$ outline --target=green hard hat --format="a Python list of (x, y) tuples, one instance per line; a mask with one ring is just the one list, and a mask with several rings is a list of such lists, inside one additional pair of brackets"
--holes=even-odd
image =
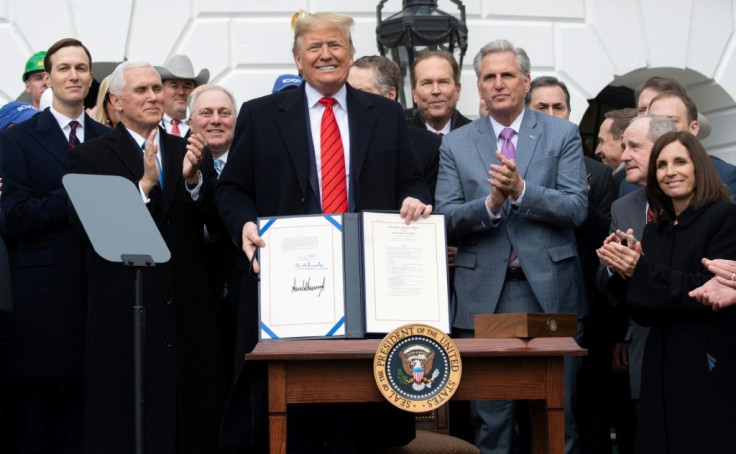
[(39, 71), (44, 71), (44, 60), (46, 55), (46, 51), (40, 51), (35, 53), (27, 60), (22, 78), (24, 82), (28, 79), (28, 74)]

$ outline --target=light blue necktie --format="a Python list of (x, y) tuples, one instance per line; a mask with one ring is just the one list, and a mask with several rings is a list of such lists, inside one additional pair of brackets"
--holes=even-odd
[[(163, 190), (163, 170), (161, 165), (160, 163), (159, 156), (157, 153), (157, 163), (159, 170), (158, 181), (159, 179), (159, 186), (162, 192)], [(141, 150), (144, 151), (145, 149), (146, 141), (144, 141), (141, 146)]]
[(218, 180), (224, 167), (225, 163), (222, 159), (218, 158), (214, 160), (214, 167), (217, 173)]

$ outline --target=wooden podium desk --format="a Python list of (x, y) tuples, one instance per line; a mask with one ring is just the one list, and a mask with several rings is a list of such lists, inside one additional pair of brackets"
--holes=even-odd
[[(563, 356), (584, 356), (586, 351), (578, 346), (572, 338), (537, 338), (529, 340), (512, 339), (473, 338), (469, 339), (454, 339), (462, 358), (462, 377), (453, 399), (464, 400), (531, 400), (532, 442), (534, 453), (564, 454), (564, 381)], [(330, 340), (272, 340), (259, 342), (253, 351), (245, 356), (248, 361), (268, 361), (269, 435), (271, 453), (286, 453), (287, 404), (307, 403), (360, 402), (379, 402), (385, 400), (378, 390), (373, 373), (373, 359), (381, 339), (351, 340)], [(339, 376), (339, 385), (334, 381)]]

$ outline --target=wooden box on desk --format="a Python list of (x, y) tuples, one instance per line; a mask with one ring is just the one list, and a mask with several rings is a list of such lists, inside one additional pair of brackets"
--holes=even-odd
[(475, 338), (525, 338), (548, 337), (575, 337), (577, 333), (577, 314), (530, 313), (510, 313), (506, 314), (483, 314), (475, 315)]

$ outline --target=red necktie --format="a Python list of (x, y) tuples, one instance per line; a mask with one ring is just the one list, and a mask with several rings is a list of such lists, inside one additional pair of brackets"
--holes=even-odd
[(441, 138), (445, 135), (441, 132), (440, 132), (436, 134)]
[(320, 140), (322, 184), (322, 213), (342, 213), (348, 210), (344, 151), (338, 125), (333, 110), (333, 106), (337, 101), (333, 98), (322, 97), (319, 101), (325, 108), (321, 121)]
[(653, 212), (649, 206), (647, 206), (646, 221), (648, 223), (654, 221), (654, 216)]
[(171, 122), (172, 126), (171, 130), (171, 134), (180, 137), (181, 135), (178, 125), (181, 121), (177, 119), (172, 119)]

